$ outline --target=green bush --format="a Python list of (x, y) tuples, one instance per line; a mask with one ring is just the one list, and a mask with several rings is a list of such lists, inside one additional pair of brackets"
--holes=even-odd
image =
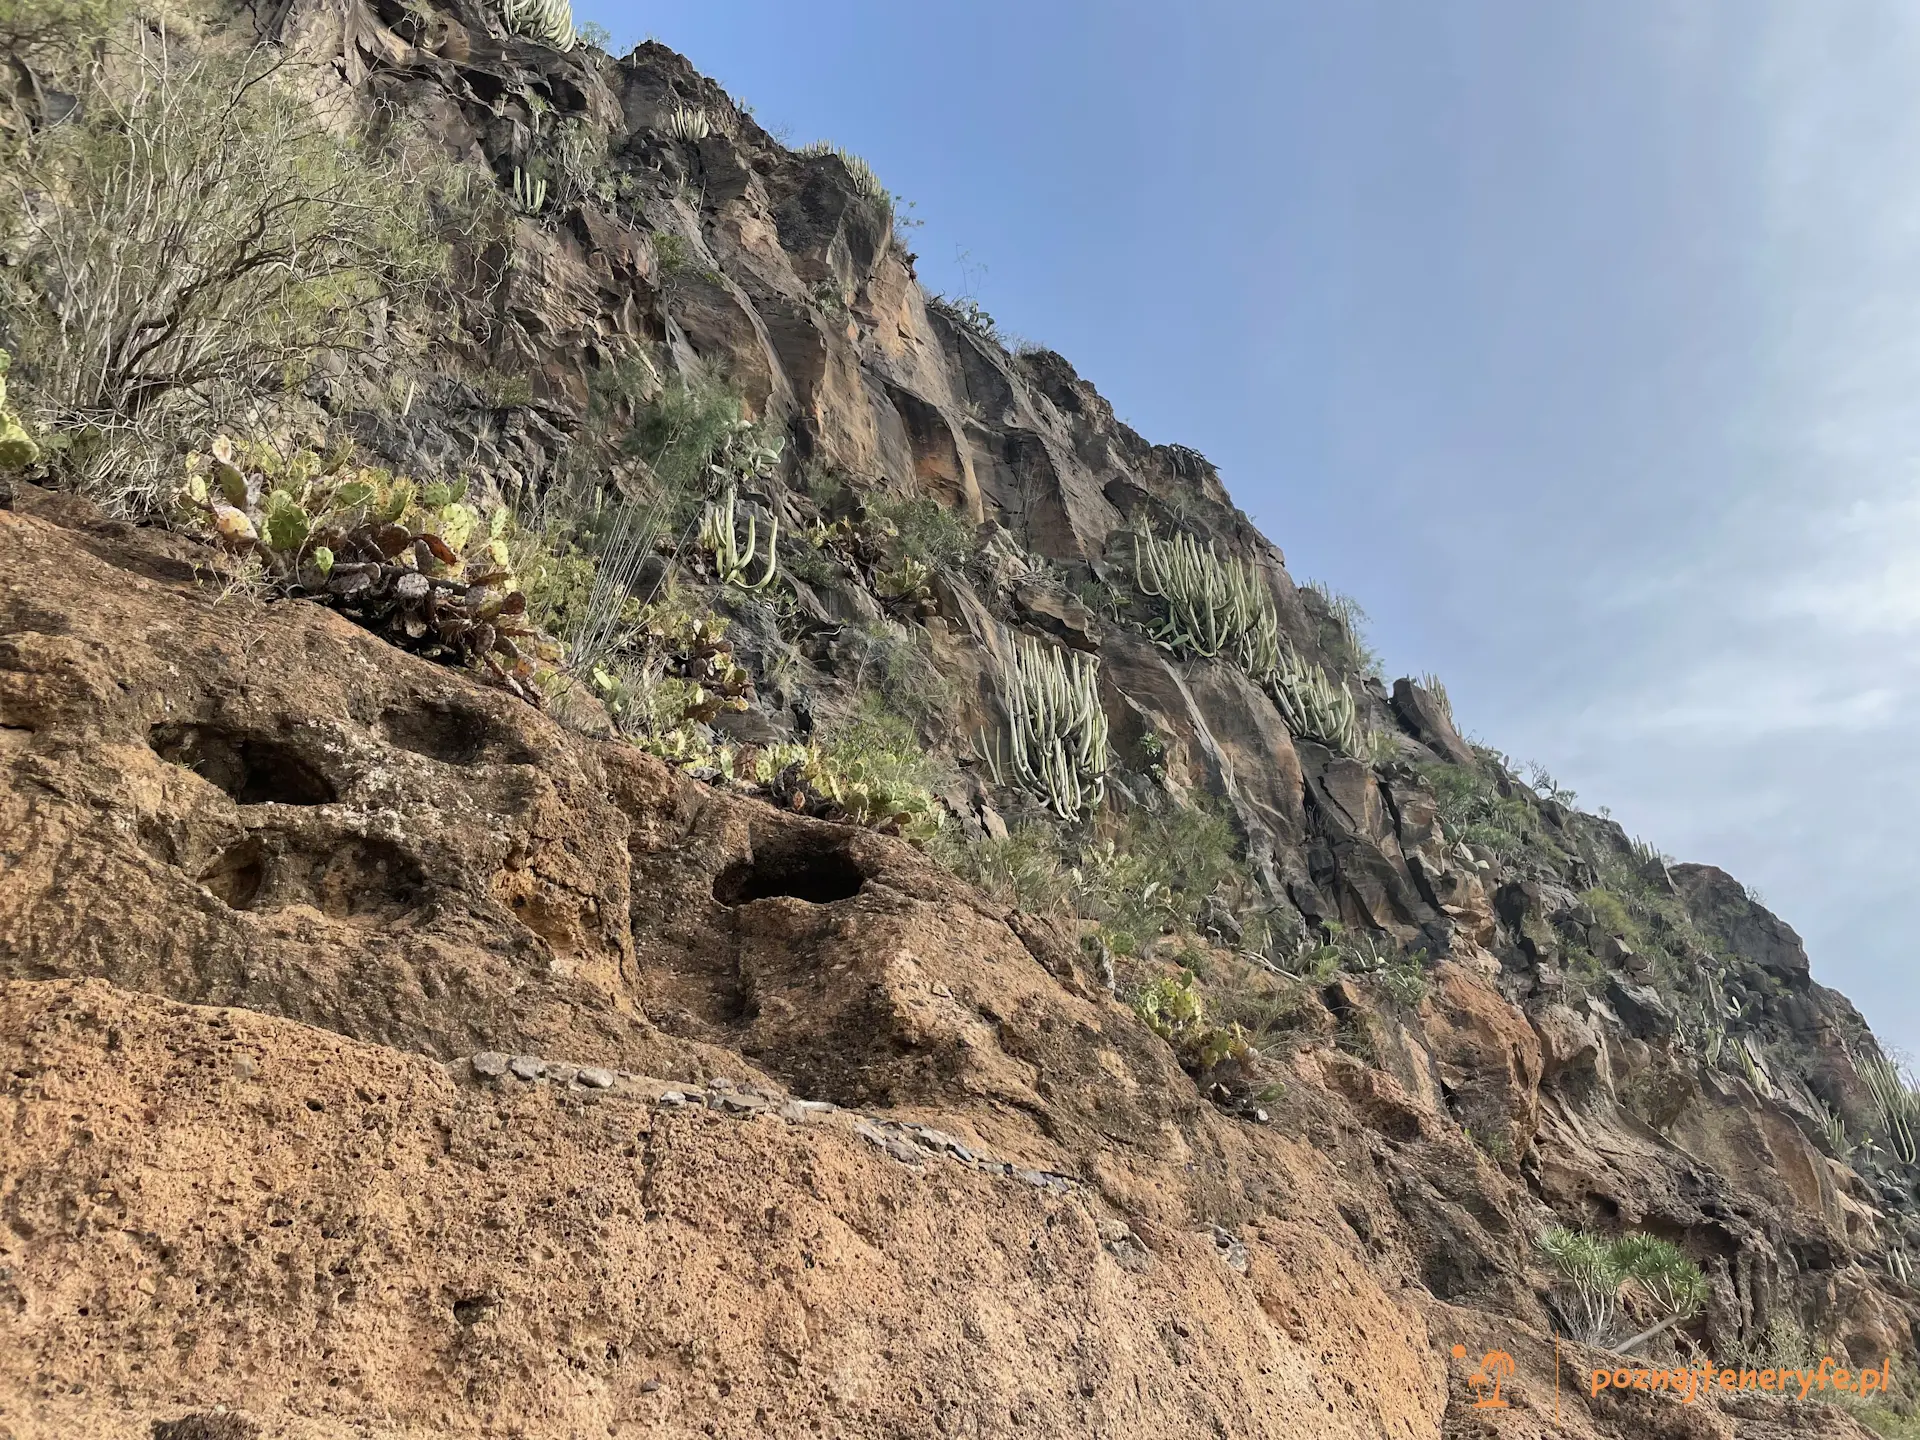
[(82, 483), (115, 510), (146, 513), (155, 508), (168, 484), (154, 441), (215, 427), (215, 418), (277, 395), (321, 356), (365, 350), (385, 312), (410, 309), (445, 271), (446, 250), (432, 236), (425, 196), (405, 163), (333, 134), (298, 90), (285, 59), (263, 47), (239, 59), (181, 59), (178, 47), (150, 43), (85, 69), (76, 119), (37, 133), (0, 179), (0, 227), (14, 232), (22, 263), (7, 270), (9, 316), (19, 337), (18, 390), (51, 435), (87, 433), (89, 446), (68, 451)]
[(737, 393), (716, 382), (676, 380), (663, 388), (640, 407), (622, 444), (627, 453), (645, 462), (660, 487), (679, 497), (700, 497), (718, 489), (725, 481), (762, 478), (779, 464), (783, 438), (769, 428), (746, 420), (744, 402)]
[(961, 571), (974, 551), (974, 527), (960, 514), (927, 497), (889, 497), (872, 500), (868, 507), (873, 516), (892, 532), (890, 548), (899, 559), (912, 561), (949, 574)]
[(894, 790), (929, 790), (939, 782), (943, 772), (909, 720), (869, 697), (851, 716), (824, 724), (818, 747), (834, 765), (846, 770), (856, 770), (873, 781)]
[(11, 360), (9, 352), (0, 348), (0, 472), (23, 469), (34, 464), (39, 458), (40, 450), (37, 443), (6, 403), (6, 376)]
[(1610, 1241), (1564, 1227), (1554, 1227), (1540, 1236), (1539, 1249), (1555, 1273), (1562, 1311), (1578, 1338), (1588, 1344), (1606, 1344), (1618, 1323), (1618, 1309), (1623, 1293), (1631, 1295), (1656, 1322), (1683, 1323), (1699, 1313), (1709, 1296), (1709, 1286), (1697, 1265), (1672, 1243), (1644, 1234), (1631, 1233)]
[(936, 669), (922, 644), (922, 634), (889, 619), (850, 625), (841, 634), (834, 669), (858, 692), (874, 697), (883, 708), (921, 726), (948, 714), (955, 694), (952, 681)]
[(1384, 673), (1380, 659), (1367, 640), (1365, 628), (1369, 617), (1360, 604), (1351, 597), (1335, 591), (1322, 582), (1314, 581), (1306, 588), (1318, 602), (1315, 617), (1319, 625), (1321, 648), (1335, 659), (1338, 669), (1378, 679), (1383, 678)]
[(1194, 973), (1183, 969), (1177, 978), (1158, 976), (1140, 990), (1134, 1000), (1134, 1010), (1145, 1025), (1171, 1046), (1183, 1067), (1195, 1074), (1203, 1074), (1228, 1058), (1241, 1058), (1251, 1054), (1251, 1048), (1237, 1026), (1222, 1026), (1209, 1021), (1203, 1000), (1194, 987)]
[(1642, 943), (1640, 927), (1630, 912), (1625, 901), (1611, 890), (1601, 886), (1592, 888), (1582, 893), (1581, 898), (1593, 912), (1597, 922), (1606, 933), (1622, 939), (1636, 947)]
[(936, 860), (1000, 904), (1038, 915), (1072, 914), (1075, 885), (1061, 854), (1059, 837), (1045, 826), (1027, 825), (1012, 828), (1005, 837), (965, 841), (952, 837), (932, 852)]
[(1522, 798), (1502, 796), (1494, 779), (1479, 767), (1457, 766), (1435, 761), (1418, 766), (1418, 772), (1434, 792), (1437, 812), (1448, 838), (1483, 847), (1501, 859), (1517, 858), (1540, 828), (1534, 809)]

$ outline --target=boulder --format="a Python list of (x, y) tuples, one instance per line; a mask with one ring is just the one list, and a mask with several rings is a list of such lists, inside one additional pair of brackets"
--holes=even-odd
[(1628, 1033), (1637, 1039), (1662, 1040), (1671, 1037), (1677, 1029), (1677, 1022), (1671, 1008), (1658, 991), (1649, 986), (1634, 983), (1620, 976), (1614, 976), (1607, 986), (1608, 1003)]
[(1435, 695), (1410, 679), (1402, 678), (1394, 683), (1391, 700), (1393, 712), (1405, 727), (1440, 758), (1454, 764), (1472, 766), (1478, 762), (1471, 749), (1459, 735), (1446, 708)]
[(1810, 964), (1799, 934), (1753, 898), (1742, 884), (1715, 866), (1677, 863), (1668, 870), (1695, 924), (1722, 947), (1754, 963), (1783, 981), (1804, 986), (1810, 978)]

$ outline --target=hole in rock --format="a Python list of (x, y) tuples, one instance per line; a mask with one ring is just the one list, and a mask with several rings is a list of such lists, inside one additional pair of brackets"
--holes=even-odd
[(310, 901), (324, 913), (336, 919), (386, 921), (406, 914), (423, 901), (429, 883), (418, 862), (397, 846), (383, 839), (368, 838), (349, 841), (314, 861), (310, 882)]
[(861, 892), (867, 876), (843, 849), (783, 846), (765, 850), (727, 868), (714, 880), (713, 895), (720, 904), (731, 907), (776, 897), (794, 898), (813, 904), (824, 905), (851, 898)]
[(259, 896), (265, 880), (265, 859), (263, 847), (257, 839), (250, 838), (222, 853), (200, 876), (200, 882), (226, 905), (235, 910), (249, 910)]
[(273, 803), (300, 806), (328, 805), (339, 799), (334, 785), (286, 742), (276, 738), (233, 732), (214, 725), (155, 725), (149, 732), (149, 746), (164, 760), (188, 768), (218, 787), (241, 805)]

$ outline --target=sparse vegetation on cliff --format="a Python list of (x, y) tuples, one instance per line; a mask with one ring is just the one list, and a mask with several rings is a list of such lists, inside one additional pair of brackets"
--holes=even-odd
[(28, 139), (0, 185), (0, 218), (24, 258), (3, 279), (19, 354), (18, 389), (65, 470), (115, 509), (149, 517), (164, 501), (166, 447), (228, 415), (248, 415), (326, 358), (375, 350), (381, 316), (414, 304), (445, 271), (445, 249), (434, 237), (423, 190), (405, 160), (329, 130), (292, 87), (286, 57), (261, 47), (234, 58), (192, 55), (162, 32), (131, 43), (109, 42), (105, 58), (80, 69), (77, 117)]
[[(1439, 680), (1386, 694), (1353, 601), (1292, 582), (1196, 450), (1146, 444), (1059, 355), (1013, 354), (978, 305), (918, 300), (884, 190), (857, 158), (787, 152), (663, 46), (562, 60), (426, 3), (350, 9), (356, 38), (265, 12), (197, 27), (165, 58), (111, 5), (28, 16), (0, 84), (10, 191), (5, 341), (20, 357), (0, 406), (0, 511), (0, 772), (10, 871), (0, 890), (0, 971), (78, 995), (82, 1047), (106, 1047), (86, 1085), (31, 1056), (0, 1068), (42, 1151), (0, 1279), (45, 1358), (137, 1352), (117, 1308), (73, 1303), (148, 1267), (135, 1321), (208, 1335), (201, 1280), (300, 1307), (256, 1245), (208, 1251), (163, 1206), (113, 1225), (154, 1236), (92, 1271), (98, 1215), (154, 1194), (61, 1162), (78, 1123), (111, 1131), (118, 1170), (200, 1104), (198, 1153), (263, 1116), (233, 1173), (235, 1233), (346, 1205), (344, 1226), (277, 1225), (297, 1271), (428, 1297), (457, 1341), (365, 1421), (463, 1433), (472, 1344), (498, 1359), (488, 1403), (571, 1428), (669, 1399), (721, 1433), (790, 1433), (789, 1381), (823, 1355), (775, 1308), (674, 1351), (533, 1343), (611, 1305), (608, 1336), (659, 1331), (645, 1275), (665, 1274), (652, 1227), (677, 1204), (809, 1288), (981, 1211), (966, 1266), (935, 1245), (928, 1293), (1007, 1314), (984, 1343), (1045, 1355), (1023, 1424), (1073, 1434), (1094, 1395), (1053, 1383), (1075, 1365), (1163, 1430), (1281, 1413), (1232, 1348), (1256, 1332), (1352, 1431), (1431, 1429), (1441, 1400), (1421, 1341), (1437, 1312), (1615, 1341), (1667, 1321), (1675, 1347), (1905, 1343), (1916, 1322), (1913, 1091), (1752, 890), (1632, 840), (1543, 771), (1461, 743)], [(200, 311), (172, 273), (152, 292), (186, 317), (175, 350), (127, 367), (151, 319), (105, 276), (123, 216), (132, 253), (223, 274), (219, 237), (257, 218), (245, 186), (153, 204), (219, 222), (161, 254), (121, 172), (162, 155), (290, 197), (295, 269)], [(386, 1173), (355, 1158), (369, 1122), (414, 1140), (461, 1217), (422, 1249), (474, 1243), (473, 1272), (392, 1275), (353, 1236), (403, 1231), (344, 1187), (315, 1201), (297, 1162), (264, 1190), (248, 1167), (316, 1143), (371, 1187)], [(1234, 1271), (1314, 1328), (1324, 1306), (1386, 1355), (1364, 1406), (1313, 1374), (1315, 1348), (1258, 1311)], [(1092, 1276), (1127, 1344), (1030, 1324), (1060, 1276)], [(163, 59), (234, 138), (216, 155), (137, 82)], [(578, 1187), (522, 1134), (549, 1103), (584, 1126)], [(173, 533), (110, 524), (42, 485), (79, 487)], [(544, 716), (417, 656), (545, 692)], [(861, 1241), (817, 1268), (802, 1259), (858, 1209)], [(277, 1007), (286, 1044), (235, 1050), (234, 1034)], [(1017, 1229), (1041, 1239), (1008, 1285), (993, 1246)], [(526, 1267), (522, 1231), (562, 1256), (595, 1246), (595, 1264)], [(925, 1418), (913, 1407), (832, 1422), (889, 1434)], [(1536, 1230), (1620, 1219), (1666, 1239)], [(1157, 1317), (1200, 1304), (1208, 1346)], [(84, 1364), (73, 1395), (118, 1395)], [(780, 1384), (755, 1389), (763, 1336)], [(518, 1326), (556, 1284), (568, 1304)], [(300, 209), (308, 181), (339, 213)]]

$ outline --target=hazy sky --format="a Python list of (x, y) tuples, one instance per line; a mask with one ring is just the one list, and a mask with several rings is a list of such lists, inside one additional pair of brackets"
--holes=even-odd
[(1060, 350), (1147, 437), (1203, 450), (1301, 578), (1322, 578), (1363, 602), (1391, 673), (1439, 672), (1475, 737), (1548, 770), (1666, 852), (1728, 868), (1806, 937), (1817, 977), (1850, 993), (1889, 1043), (1920, 1053), (1920, 998), (1906, 916), (1920, 859), (1920, 752), (1908, 725), (1920, 697), (1920, 6), (1909, 0), (1104, 0), (977, 0), (963, 7), (877, 0), (583, 0), (576, 16), (605, 24), (621, 47), (650, 34), (688, 55), (793, 144), (828, 137), (869, 158), (889, 188), (917, 202), (922, 277), (931, 288), (976, 296), (1007, 330)]

